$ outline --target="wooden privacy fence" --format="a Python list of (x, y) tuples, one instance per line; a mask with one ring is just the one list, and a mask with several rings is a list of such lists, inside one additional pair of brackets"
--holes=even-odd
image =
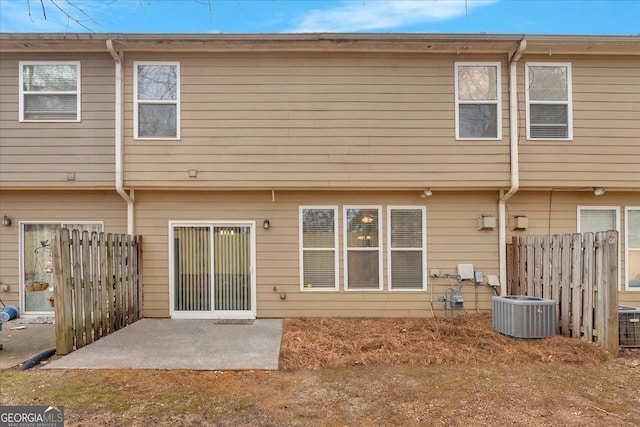
[(507, 246), (507, 269), (508, 291), (509, 295), (524, 295), (551, 299), (558, 302), (557, 321), (559, 332), (563, 335), (582, 339), (596, 343), (611, 354), (618, 354), (618, 231), (606, 232), (544, 236), (514, 236), (511, 244)]
[(64, 228), (54, 230), (53, 243), (55, 322), (56, 332), (56, 352), (61, 355), (67, 354), (117, 330), (140, 319), (142, 306), (141, 277), (141, 236), (82, 232), (76, 230), (70, 231)]

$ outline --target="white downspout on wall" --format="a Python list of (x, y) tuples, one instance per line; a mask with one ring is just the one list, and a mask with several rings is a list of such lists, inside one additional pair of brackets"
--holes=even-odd
[(127, 234), (132, 235), (135, 233), (134, 213), (134, 194), (132, 189), (129, 194), (124, 190), (123, 181), (124, 172), (123, 137), (123, 65), (122, 58), (114, 48), (112, 39), (106, 39), (106, 45), (108, 50), (115, 62), (115, 188), (118, 193), (127, 203)]
[(523, 37), (514, 53), (509, 60), (509, 83), (510, 151), (511, 187), (505, 195), (502, 190), (498, 204), (499, 224), (499, 250), (500, 288), (500, 295), (506, 295), (507, 288), (506, 277), (506, 235), (508, 223), (506, 216), (506, 202), (519, 190), (519, 159), (518, 142), (519, 138), (518, 129), (518, 108), (517, 85), (517, 64), (526, 48), (527, 40)]

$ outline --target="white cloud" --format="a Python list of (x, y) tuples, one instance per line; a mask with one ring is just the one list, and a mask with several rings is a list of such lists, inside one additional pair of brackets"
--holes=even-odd
[(376, 1), (366, 0), (351, 1), (342, 1), (339, 6), (326, 9), (313, 9), (300, 19), (300, 24), (289, 31), (298, 33), (333, 32), (361, 32), (390, 29), (423, 23), (443, 21), (453, 19), (469, 13), (472, 9), (496, 3), (497, 0), (383, 0)]

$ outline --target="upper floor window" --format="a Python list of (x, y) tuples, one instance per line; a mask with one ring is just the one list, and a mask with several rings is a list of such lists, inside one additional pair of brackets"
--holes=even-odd
[(550, 140), (569, 140), (573, 139), (572, 124), (572, 100), (571, 65), (567, 63), (527, 63), (525, 67), (527, 118), (526, 124), (527, 130), (527, 139)]
[(382, 290), (382, 260), (381, 243), (382, 239), (381, 232), (381, 207), (375, 206), (344, 206), (344, 214), (345, 286), (345, 290)]
[(180, 134), (179, 124), (180, 120), (180, 74), (178, 62), (134, 62), (135, 75), (134, 96), (134, 137), (141, 139), (180, 139)]
[(51, 122), (66, 121), (80, 121), (80, 62), (76, 61), (55, 62), (51, 61), (20, 61), (19, 80), (20, 95), (19, 100), (19, 121), (47, 121)]
[(500, 70), (500, 63), (466, 63), (462, 62), (455, 65), (455, 81), (456, 103), (455, 117), (456, 125), (456, 139), (501, 139), (501, 98), (500, 89), (501, 85)]

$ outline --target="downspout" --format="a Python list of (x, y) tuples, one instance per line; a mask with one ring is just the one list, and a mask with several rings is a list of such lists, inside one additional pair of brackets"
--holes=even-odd
[(134, 194), (132, 189), (130, 195), (124, 190), (123, 181), (124, 176), (123, 133), (123, 63), (121, 55), (115, 50), (112, 39), (106, 39), (106, 45), (107, 49), (113, 58), (115, 63), (115, 188), (118, 194), (124, 199), (127, 204), (127, 234), (132, 235), (135, 233), (134, 214)]
[(501, 196), (498, 203), (499, 225), (499, 258), (500, 280), (500, 295), (506, 295), (507, 290), (506, 275), (506, 234), (507, 228), (506, 207), (506, 203), (519, 189), (519, 159), (518, 142), (519, 138), (518, 129), (518, 108), (517, 85), (517, 64), (526, 48), (527, 42), (524, 36), (519, 43), (516, 50), (509, 60), (509, 86), (510, 152), (511, 186), (506, 194), (501, 189)]

